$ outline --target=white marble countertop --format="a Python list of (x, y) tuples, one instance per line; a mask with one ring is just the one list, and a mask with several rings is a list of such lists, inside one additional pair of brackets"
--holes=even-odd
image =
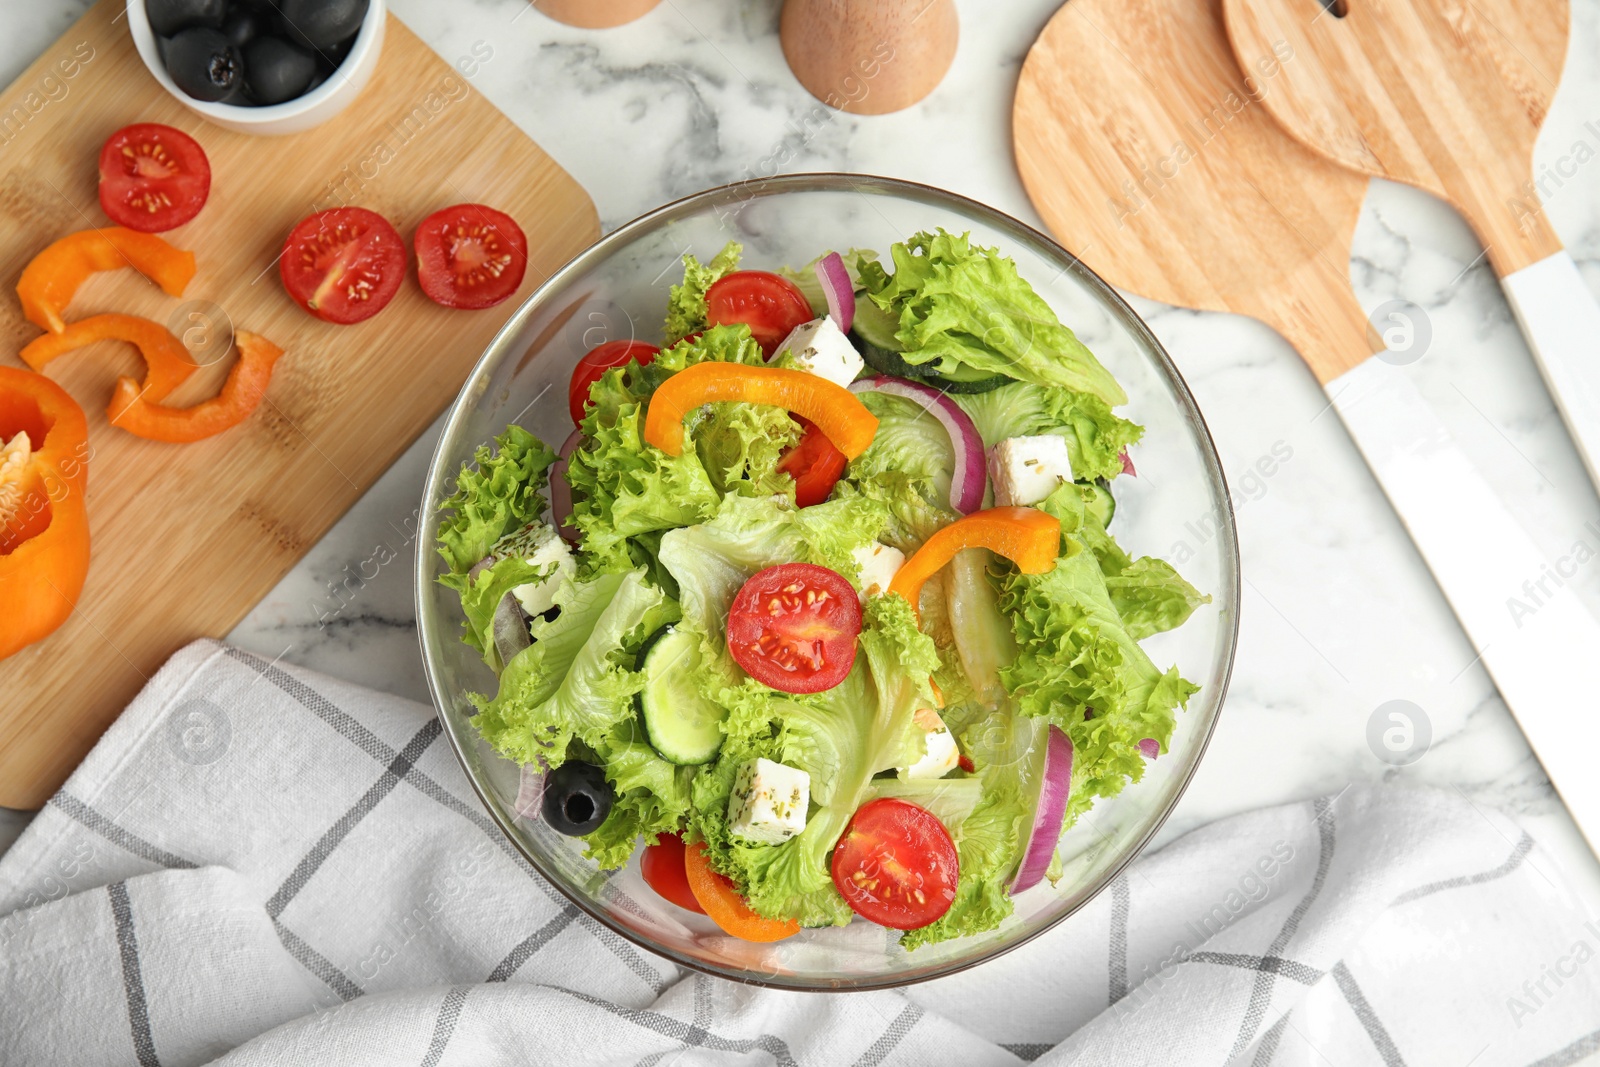
[[(1350, 781), (1393, 777), (1455, 789), (1475, 803), (1512, 811), (1551, 849), (1600, 915), (1600, 874), (1405, 534), (1336, 419), (1320, 417), (1327, 399), (1290, 347), (1266, 327), (1242, 318), (1180, 310), (1135, 299), (1196, 393), (1236, 490), (1245, 582), (1240, 645), (1229, 700), (1207, 758), (1165, 833), (1252, 807), (1336, 791)], [(911, 178), (977, 198), (1039, 225), (1011, 163), (1009, 105), (1023, 55), (1060, 0), (1009, 0), (1000, 16), (978, 0), (958, 0), (966, 21), (955, 65), (941, 86), (914, 109), (881, 118), (835, 115), (806, 135), (788, 124), (816, 107), (785, 66), (775, 31), (780, 0), (667, 0), (643, 21), (612, 31), (580, 31), (552, 23), (520, 0), (390, 0), (395, 13), (447, 59), (492, 49), (473, 82), (589, 189), (607, 229), (667, 200), (726, 181), (778, 171), (847, 170)], [(1462, 444), (1553, 560), (1581, 541), (1600, 550), (1600, 505), (1558, 420), (1476, 239), (1453, 211), (1420, 192), (1374, 181), (1356, 235), (1350, 275), (1368, 311), (1397, 296), (1426, 309), (1434, 336), (1420, 382)], [(257, 652), (426, 701), (414, 624), (406, 527), (416, 509), (434, 433), (417, 442), (228, 638)], [(1550, 170), (1548, 214), (1596, 292), (1600, 286), (1600, 46), (1600, 0), (1576, 0), (1567, 71), (1536, 155), (1539, 172)], [(85, 0), (42, 0), (0, 7), (0, 82), (9, 82), (87, 7)], [(1413, 701), (1431, 721), (1433, 746), (1418, 762), (1397, 771), (1368, 749), (1367, 720), (1388, 699)], [(400, 557), (360, 587), (329, 623), (332, 591), (385, 543)], [(1600, 566), (1587, 563), (1572, 581), (1591, 608), (1600, 614)], [(1293, 454), (1267, 478), (1246, 476), (1276, 446)], [(1593, 691), (1573, 692), (1574, 711), (1593, 714)], [(1485, 824), (1485, 859), (1507, 851)]]

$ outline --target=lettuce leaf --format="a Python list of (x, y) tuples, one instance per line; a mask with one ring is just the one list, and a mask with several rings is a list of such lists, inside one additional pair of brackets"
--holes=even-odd
[(1175, 724), (1175, 713), (1199, 687), (1181, 678), (1175, 668), (1162, 673), (1143, 650), (1113, 603), (1099, 559), (1075, 533), (1083, 528), (1082, 503), (1078, 488), (1067, 484), (1040, 505), (1063, 518), (1064, 552), (1051, 571), (1034, 576), (1011, 572), (1000, 578), (1001, 607), (1010, 619), (1021, 650), (1015, 663), (1001, 671), (1001, 678), (1023, 714), (1054, 723), (1069, 735), (1075, 751), (1073, 792), (1068, 804), (1068, 825), (1099, 796), (1116, 796), (1127, 781), (1142, 778), (1145, 762), (1137, 744), (1143, 737), (1155, 738), (1165, 751)]
[(586, 854), (604, 870), (624, 866), (634, 850), (636, 838), (645, 836), (647, 844), (655, 844), (661, 834), (679, 832), (689, 814), (694, 767), (678, 767), (662, 759), (640, 735), (632, 720), (618, 726), (612, 739), (594, 751), (614, 789), (613, 809), (603, 824), (584, 838), (587, 845)]
[(736, 242), (730, 241), (707, 264), (702, 265), (694, 255), (687, 253), (683, 254), (684, 276), (682, 283), (670, 288), (667, 314), (664, 329), (664, 347), (675, 344), (687, 335), (707, 329), (706, 294), (711, 285), (725, 275), (737, 270), (744, 249)]
[[(733, 726), (717, 763), (694, 781), (695, 826), (706, 842), (713, 867), (733, 880), (757, 914), (790, 918), (809, 926), (845, 924), (853, 915), (833, 884), (827, 857), (857, 809), (872, 794), (874, 773), (912, 762), (926, 744), (912, 717), (918, 707), (934, 706), (929, 677), (938, 660), (931, 641), (919, 631), (909, 606), (901, 597), (876, 597), (868, 599), (857, 661), (844, 681), (834, 689), (800, 698), (745, 684), (735, 696), (744, 705), (729, 717)], [(781, 845), (751, 845), (730, 837), (726, 821), (727, 798), (739, 765), (755, 755), (764, 755), (807, 771), (811, 775), (813, 809), (803, 832)]]
[(934, 532), (959, 517), (948, 507), (950, 479), (955, 459), (947, 431), (919, 405), (902, 398), (874, 393), (861, 394), (861, 400), (880, 421), (869, 448), (847, 466), (843, 488), (835, 490), (838, 497), (860, 496), (884, 507), (890, 520), (881, 540), (909, 555)]
[(456, 491), (439, 505), (440, 510), (453, 512), (440, 526), (437, 549), (452, 573), (441, 580), (447, 587), (465, 589), (464, 575), (485, 556), (499, 539), (537, 519), (545, 506), (542, 491), (545, 473), (554, 461), (554, 452), (521, 426), (512, 425), (496, 438), (494, 447), (482, 446), (476, 451), (472, 465), (464, 465), (458, 478)]
[(1058, 386), (1093, 394), (1112, 407), (1127, 402), (1126, 394), (1110, 374), (1018, 272), (1014, 262), (993, 249), (972, 246), (967, 235), (956, 236), (941, 229), (934, 233), (920, 232), (890, 248), (895, 273), (889, 275), (880, 264), (868, 261), (859, 266), (868, 297), (880, 308), (898, 317), (897, 339), (903, 347), (902, 358), (914, 365), (931, 365), (946, 375), (961, 367), (1006, 376), (1039, 386)]
[(572, 456), (568, 473), (574, 492), (573, 522), (581, 532), (580, 573), (586, 575), (656, 565), (656, 534), (709, 519), (725, 493), (793, 493), (792, 478), (775, 470), (783, 448), (797, 438), (794, 423), (781, 408), (737, 403), (717, 404), (690, 417), (687, 431), (695, 446), (675, 458), (643, 442), (642, 432), (650, 397), (665, 379), (688, 366), (707, 361), (761, 364), (764, 356), (745, 325), (712, 327), (693, 341), (682, 342), (660, 353), (650, 365), (629, 364), (606, 372), (590, 389), (591, 408), (582, 423), (585, 442)]
[(607, 573), (585, 582), (564, 580), (554, 599), (559, 612), (554, 619), (537, 618), (531, 626), (533, 642), (506, 665), (495, 697), (472, 696), (479, 709), (474, 723), (487, 742), (503, 755), (525, 764), (540, 759), (554, 768), (569, 757), (569, 744), (575, 739), (599, 752), (615, 742), (614, 729), (634, 715), (633, 695), (643, 687), (643, 675), (633, 669), (634, 652), (648, 635), (677, 618), (677, 605), (646, 580), (644, 568), (624, 573)]
[(1121, 452), (1141, 439), (1143, 427), (1115, 415), (1103, 399), (1085, 392), (1016, 382), (984, 393), (957, 395), (951, 397), (972, 419), (987, 448), (1009, 437), (1054, 434), (1065, 437), (1075, 477), (1081, 480), (1114, 479), (1122, 473)]

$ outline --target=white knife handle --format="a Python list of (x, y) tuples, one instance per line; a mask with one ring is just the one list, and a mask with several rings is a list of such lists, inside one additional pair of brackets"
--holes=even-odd
[(1582, 278), (1571, 256), (1564, 250), (1503, 277), (1502, 285), (1536, 362), (1594, 484), (1600, 488), (1600, 305)]
[(1594, 852), (1600, 856), (1600, 775), (1595, 772), (1595, 753), (1600, 750), (1600, 718), (1592, 710), (1593, 665), (1600, 660), (1600, 627), (1454, 442), (1446, 428), (1399, 368), (1372, 357), (1327, 385), (1333, 403), (1437, 581), (1538, 759)]

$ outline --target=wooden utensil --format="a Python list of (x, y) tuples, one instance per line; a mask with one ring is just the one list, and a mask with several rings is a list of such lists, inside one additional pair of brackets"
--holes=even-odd
[[(1225, 36), (1219, 0), (1071, 0), (1048, 24), (1024, 63), (1013, 114), (1014, 145), (1024, 186), (1052, 231), (1114, 284), (1168, 303), (1248, 314), (1272, 325), (1298, 348), (1358, 445), (1592, 847), (1600, 844), (1600, 776), (1593, 775), (1589, 753), (1600, 740), (1600, 722), (1567, 722), (1563, 712), (1600, 642), (1600, 627), (1567, 589), (1516, 626), (1504, 604), (1544, 562), (1535, 545), (1450, 439), (1448, 432), (1395, 363), (1411, 362), (1415, 354), (1386, 351), (1368, 327), (1348, 281), (1349, 246), (1366, 181), (1307, 150), (1282, 131), (1252, 98)], [(1269, 51), (1246, 61), (1258, 79), (1287, 60)]]
[(638, 19), (656, 7), (661, 0), (533, 0), (534, 7), (544, 14), (563, 23), (583, 28), (611, 28)]
[(1415, 185), (1451, 202), (1476, 230), (1593, 482), (1600, 484), (1600, 307), (1549, 224), (1533, 181), (1533, 146), (1558, 84), (1568, 40), (1568, 0), (1417, 0), (1351, 3), (1344, 18), (1324, 11), (1322, 0), (1224, 0), (1224, 14), (1234, 49), (1241, 58), (1279, 52), (1290, 56), (1272, 76), (1255, 79), (1256, 96), (1289, 133), (1313, 150), (1353, 170)]
[(781, 44), (789, 65), (803, 86), (828, 106), (858, 114), (881, 114), (904, 109), (925, 97), (945, 76), (954, 58), (960, 31), (954, 0), (785, 0), (780, 23)]
[[(11, 288), (32, 255), (68, 232), (108, 223), (98, 207), (96, 162), (103, 139), (127, 122), (156, 121), (185, 129), (203, 145), (214, 171), (210, 201), (195, 220), (165, 236), (197, 254), (199, 272), (182, 301), (169, 298), (129, 270), (92, 277), (68, 310), (68, 320), (104, 310), (146, 315), (205, 347), (199, 358), (213, 360), (171, 401), (187, 405), (215, 392), (230, 366), (227, 320), (285, 348), (261, 409), (241, 426), (194, 445), (164, 445), (109, 427), (103, 414), (117, 374), (137, 372), (132, 350), (108, 341), (62, 358), (48, 368), (85, 409), (90, 421), (88, 502), (93, 548), (91, 570), (75, 614), (56, 634), (0, 663), (0, 806), (41, 805), (169, 654), (198, 636), (222, 636), (251, 608), (445, 407), (512, 307), (599, 232), (595, 209), (581, 188), (448, 64), (390, 15), (383, 57), (369, 85), (350, 108), (314, 132), (277, 138), (254, 138), (208, 126), (164, 92), (141, 65), (121, 17), (122, 0), (100, 0), (0, 96), (0, 330), (7, 364), (39, 330), (24, 320)], [(297, 221), (320, 208), (356, 203), (386, 215), (407, 239), (427, 213), (463, 201), (482, 201), (514, 216), (530, 237), (530, 261), (519, 296), (491, 311), (452, 311), (431, 303), (409, 277), (390, 306), (364, 324), (340, 327), (312, 319), (286, 297), (275, 266), (283, 240)], [(385, 545), (361, 569), (405, 549), (415, 518), (398, 514)], [(300, 621), (318, 622), (318, 610), (308, 603)]]

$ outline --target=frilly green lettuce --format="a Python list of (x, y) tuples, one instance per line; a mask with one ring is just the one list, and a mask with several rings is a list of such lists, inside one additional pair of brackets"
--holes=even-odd
[(1036, 385), (1063, 387), (1094, 394), (1113, 407), (1128, 401), (1120, 385), (1018, 272), (1014, 262), (993, 249), (972, 246), (966, 235), (953, 235), (941, 229), (935, 233), (921, 232), (891, 247), (892, 276), (879, 263), (868, 261), (860, 264), (861, 280), (876, 306), (898, 317), (897, 339), (903, 347), (902, 357), (912, 365), (929, 365), (946, 374), (960, 367), (1006, 376)]

